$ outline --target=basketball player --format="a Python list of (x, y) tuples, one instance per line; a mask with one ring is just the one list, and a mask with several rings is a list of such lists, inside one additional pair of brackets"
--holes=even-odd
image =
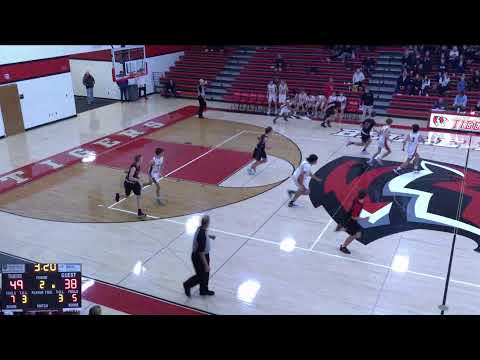
[(347, 99), (341, 91), (340, 93), (336, 98), (336, 103), (337, 101), (340, 105), (340, 112), (339, 119), (342, 120), (344, 115), (344, 113), (347, 103)]
[(331, 127), (331, 123), (332, 119), (334, 121), (338, 119), (339, 113), (339, 107), (340, 107), (339, 103), (335, 102), (331, 102), (326, 106), (325, 110), (325, 114), (322, 124), (321, 122), (321, 126), (325, 128), (326, 126)]
[(281, 82), (278, 88), (279, 94), (279, 104), (282, 105), (286, 103), (287, 96), (288, 92), (288, 86), (285, 80), (281, 80)]
[[(137, 214), (138, 218), (143, 219), (147, 216), (141, 209), (141, 192), (143, 184), (141, 182), (139, 176), (142, 159), (142, 155), (139, 154), (134, 157), (134, 161), (128, 170), (124, 183), (125, 195), (127, 199), (133, 190), (136, 200), (138, 212)], [(115, 199), (118, 203), (120, 199), (120, 194), (116, 193)]]
[(333, 103), (337, 102), (337, 98), (335, 90), (328, 98), (327, 101), (327, 106), (332, 103)]
[[(375, 120), (372, 118), (367, 118), (362, 122), (361, 137), (361, 142), (358, 142), (348, 141), (347, 146), (354, 145), (359, 146), (363, 146), (362, 154), (368, 154), (367, 149), (371, 142), (371, 135), (370, 133), (373, 128), (376, 124)], [(373, 118), (374, 114), (372, 111), (372, 116)]]
[[(373, 166), (375, 161), (382, 165), (383, 165), (382, 159), (391, 154), (391, 151), (389, 143), (390, 132), (390, 128), (393, 121), (391, 118), (386, 118), (386, 125), (382, 127), (379, 133), (379, 137), (377, 141), (378, 148), (376, 153), (373, 154), (368, 162), (369, 166)], [(384, 148), (386, 150), (382, 156), (378, 158), (377, 157), (381, 153)]]
[(163, 149), (159, 148), (156, 148), (155, 155), (150, 162), (148, 175), (149, 174), (150, 184), (155, 184), (156, 190), (156, 200), (159, 205), (164, 205), (160, 198), (160, 184), (159, 184), (161, 177), (163, 165), (164, 164)]
[(349, 235), (344, 242), (340, 247), (340, 251), (346, 254), (351, 254), (350, 250), (346, 247), (354, 240), (360, 238), (362, 234), (360, 225), (358, 224), (358, 220), (368, 220), (369, 217), (360, 218), (360, 214), (363, 208), (364, 203), (367, 193), (365, 190), (360, 190), (356, 199), (355, 198), (353, 202), (344, 227), (339, 223), (334, 231), (340, 231), (345, 230)]
[(407, 160), (394, 170), (394, 171), (398, 176), (400, 171), (408, 166), (412, 161), (413, 163), (415, 172), (418, 171), (418, 166), (420, 161), (420, 157), (418, 153), (418, 146), (420, 142), (423, 143), (425, 142), (424, 138), (420, 135), (419, 130), (420, 128), (418, 124), (412, 124), (412, 132), (409, 134), (407, 136), (403, 143), (402, 151), (405, 151), (405, 144), (407, 144)]
[(317, 181), (321, 181), (323, 180), (312, 174), (311, 169), (312, 165), (316, 164), (318, 160), (318, 156), (312, 153), (306, 160), (302, 162), (298, 168), (295, 171), (292, 178), (298, 190), (287, 190), (288, 194), (291, 199), (289, 203), (288, 202), (288, 207), (295, 207), (295, 202), (300, 196), (305, 195), (309, 195), (309, 183), (310, 177)]
[(305, 115), (306, 111), (306, 108), (308, 97), (307, 93), (302, 89), (298, 97), (298, 110), (299, 114)]
[(256, 173), (256, 169), (258, 165), (262, 164), (267, 162), (267, 156), (266, 152), (268, 136), (272, 131), (272, 127), (268, 126), (265, 130), (265, 133), (261, 135), (258, 139), (259, 140), (253, 152), (252, 156), (255, 160), (255, 161), (248, 170), (248, 174), (253, 175)]
[(312, 95), (308, 96), (307, 107), (307, 112), (308, 116), (312, 116), (314, 115), (316, 103), (317, 99), (315, 95), (311, 94)]
[(279, 115), (278, 115), (273, 119), (273, 123), (276, 124), (276, 120), (280, 117), (283, 117), (284, 121), (288, 121), (288, 117), (292, 117), (292, 111), (291, 104), (289, 100), (286, 100), (286, 103), (285, 103), (281, 105)]
[(315, 107), (314, 109), (315, 113), (314, 114), (316, 118), (319, 116), (319, 111), (321, 116), (322, 113), (323, 114), (324, 109), (326, 105), (326, 98), (323, 94), (319, 94), (316, 99)]
[(272, 101), (275, 105), (275, 115), (277, 112), (277, 87), (273, 80), (271, 80), (268, 85), (267, 88), (268, 108), (267, 115), (270, 115), (271, 111), (271, 107)]

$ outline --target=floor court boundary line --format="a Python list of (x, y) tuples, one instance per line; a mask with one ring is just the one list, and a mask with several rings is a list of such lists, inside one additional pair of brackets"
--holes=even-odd
[[(306, 252), (314, 253), (335, 258), (363, 264), (378, 267), (398, 273), (391, 266), (367, 261), (350, 257), (339, 255), (317, 250), (295, 246), (294, 249)], [(275, 241), (263, 239), (252, 236), (235, 233), (218, 229), (210, 228), (210, 231), (224, 234), (252, 240), (273, 245), (280, 247), (280, 243)], [(416, 275), (439, 280), (444, 281), (444, 277), (426, 273), (408, 270), (403, 273)], [(164, 219), (149, 215), (146, 216), (153, 219), (185, 226), (186, 223), (170, 219)], [(477, 288), (480, 288), (480, 284), (473, 283), (459, 280), (451, 279), (451, 282)], [(124, 212), (129, 214), (138, 215), (134, 212), (127, 210), (115, 208), (111, 208), (111, 210)]]
[[(243, 134), (247, 130), (243, 130), (216, 145), (204, 153), (191, 160), (179, 167), (173, 170), (160, 178), (159, 180), (166, 178), (175, 173), (194, 162), (207, 155), (225, 144), (239, 136)], [(128, 197), (126, 197), (113, 204), (109, 206), (108, 205), (108, 209), (112, 209), (117, 205), (128, 199), (131, 195)], [(143, 190), (151, 186), (151, 184), (147, 185), (146, 185), (141, 189)]]

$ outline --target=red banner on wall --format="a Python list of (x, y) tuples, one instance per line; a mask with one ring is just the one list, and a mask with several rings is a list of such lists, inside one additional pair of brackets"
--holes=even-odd
[(54, 58), (24, 62), (20, 63), (3, 65), (0, 66), (0, 84), (3, 84), (15, 82), (58, 74), (70, 72), (68, 57), (61, 57), (59, 58)]

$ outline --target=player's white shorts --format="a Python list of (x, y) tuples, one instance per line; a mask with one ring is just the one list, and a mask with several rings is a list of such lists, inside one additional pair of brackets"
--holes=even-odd
[(279, 97), (279, 103), (281, 104), (285, 104), (286, 102), (286, 94), (280, 94)]
[(290, 109), (286, 108), (281, 108), (280, 111), (279, 115), (282, 116), (288, 116), (290, 113)]
[[(297, 188), (297, 190), (300, 190), (301, 186), (296, 177), (292, 177), (293, 181)], [(308, 192), (309, 189), (309, 183), (308, 179), (304, 177), (303, 185)]]
[(154, 183), (158, 183), (160, 181), (161, 177), (162, 177), (160, 173), (156, 172), (152, 172), (150, 175)]
[(268, 101), (269, 103), (273, 102), (277, 102), (277, 98), (276, 95), (269, 95), (268, 97)]

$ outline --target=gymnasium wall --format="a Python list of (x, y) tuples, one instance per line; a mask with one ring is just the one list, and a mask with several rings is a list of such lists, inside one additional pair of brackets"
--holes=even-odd
[(108, 49), (112, 49), (110, 45), (33, 45), (0, 45), (0, 65), (16, 63), (41, 59), (45, 59), (70, 55), (79, 53)]
[[(90, 60), (76, 59), (70, 59), (70, 67), (73, 84), (74, 94), (78, 96), (86, 96), (86, 90), (82, 83), (82, 79), (84, 74), (88, 69), (95, 79), (94, 96), (96, 97), (120, 100), (120, 92), (118, 86), (112, 79), (112, 65), (111, 61)], [(148, 71), (147, 80), (147, 93), (153, 93), (153, 72), (165, 72), (173, 65), (184, 52), (180, 51), (173, 53), (150, 57), (146, 58)]]
[(69, 72), (48, 76), (17, 82), (18, 90), (23, 97), (20, 101), (25, 128), (27, 129), (76, 115), (76, 110), (71, 77)]

